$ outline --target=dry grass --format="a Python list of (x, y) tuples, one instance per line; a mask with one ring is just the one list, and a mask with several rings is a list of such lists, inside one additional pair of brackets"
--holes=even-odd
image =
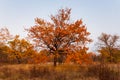
[(4, 65), (0, 66), (0, 80), (120, 80), (120, 66), (118, 65), (102, 65), (104, 64), (100, 65), (99, 64), (97, 65), (80, 65), (70, 64), (66, 64), (60, 65), (56, 67), (54, 67), (50, 64), (41, 65), (35, 64), (20, 64), (18, 65)]

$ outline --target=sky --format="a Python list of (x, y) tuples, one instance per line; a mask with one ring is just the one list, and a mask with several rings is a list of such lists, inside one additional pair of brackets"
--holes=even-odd
[(8, 28), (11, 34), (15, 35), (17, 34), (23, 37), (26, 37), (26, 33), (28, 33), (23, 29), (28, 28), (29, 28), (34, 25), (35, 25), (35, 23), (34, 19), (37, 17), (42, 18), (46, 20), (50, 20), (50, 15), (53, 14), (53, 15), (56, 14), (59, 9), (64, 8), (70, 8), (72, 9), (71, 14), (71, 20), (75, 20), (82, 19), (88, 30), (91, 34), (90, 36), (94, 41), (92, 44), (97, 40), (97, 38), (102, 32), (110, 34), (115, 34), (120, 35), (120, 0), (0, 0), (0, 28), (6, 27), (7, 28)]

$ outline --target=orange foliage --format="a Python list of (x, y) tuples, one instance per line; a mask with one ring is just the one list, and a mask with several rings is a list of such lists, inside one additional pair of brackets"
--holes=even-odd
[[(75, 52), (74, 51), (73, 49), (77, 49), (77, 48), (81, 51), (80, 49), (85, 48), (85, 45), (90, 42), (93, 41), (87, 37), (91, 34), (87, 31), (87, 29), (85, 25), (84, 26), (82, 20), (77, 20), (74, 22), (70, 22), (70, 19), (71, 9), (65, 8), (67, 9), (61, 9), (59, 10), (57, 15), (53, 16), (52, 14), (51, 17), (51, 21), (46, 21), (42, 19), (38, 18), (35, 19), (36, 25), (27, 30), (28, 32), (28, 36), (37, 44), (35, 45), (48, 50), (54, 55), (54, 65), (56, 65), (57, 59), (57, 55), (62, 55), (64, 52), (65, 54), (68, 53), (70, 51), (71, 51)], [(62, 49), (62, 53), (60, 52)], [(83, 53), (78, 53), (81, 54)]]
[(18, 63), (27, 62), (29, 61), (24, 61), (28, 59), (28, 58), (32, 58), (33, 54), (34, 56), (34, 51), (32, 45), (24, 39), (19, 39), (19, 37), (17, 34), (14, 39), (11, 41), (9, 41), (9, 45), (10, 51), (9, 51), (11, 59), (16, 59)]
[(66, 63), (67, 61), (67, 63), (72, 62), (79, 64), (81, 64), (85, 63), (86, 64), (87, 63), (88, 64), (92, 63), (92, 59), (91, 54), (87, 53), (87, 48), (85, 48), (78, 50), (79, 49), (75, 49), (77, 50), (67, 55)]
[(34, 58), (34, 63), (45, 63), (49, 61), (48, 55), (48, 51), (46, 50), (41, 50), (39, 53), (38, 52)]

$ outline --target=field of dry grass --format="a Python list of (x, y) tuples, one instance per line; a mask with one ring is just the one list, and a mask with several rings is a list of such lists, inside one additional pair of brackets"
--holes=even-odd
[(92, 65), (85, 65), (69, 64), (65, 64), (59, 65), (56, 67), (54, 67), (50, 64), (18, 64), (16, 65), (1, 65), (0, 68), (0, 80), (120, 80), (120, 65), (118, 64), (114, 65), (108, 64), (103, 65), (102, 63), (102, 65), (98, 64)]

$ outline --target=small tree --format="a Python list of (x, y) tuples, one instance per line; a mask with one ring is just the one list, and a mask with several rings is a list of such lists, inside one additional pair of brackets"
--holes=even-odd
[[(16, 59), (19, 64), (23, 62), (29, 62), (24, 60), (28, 59), (30, 56), (30, 58), (34, 55), (34, 51), (31, 44), (27, 41), (24, 39), (19, 39), (19, 37), (17, 34), (14, 39), (11, 41), (9, 41), (9, 43), (10, 53), (9, 51), (11, 59)], [(25, 61), (22, 61), (23, 60)]]
[(70, 52), (71, 51), (75, 52), (74, 51), (74, 49), (79, 47), (79, 50), (81, 50), (86, 47), (86, 43), (91, 42), (91, 41), (92, 40), (87, 37), (91, 34), (88, 32), (87, 31), (85, 24), (84, 26), (82, 20), (77, 20), (74, 22), (70, 22), (70, 17), (71, 9), (65, 8), (67, 9), (61, 9), (59, 10), (57, 15), (53, 16), (52, 14), (51, 17), (50, 17), (52, 21), (46, 21), (42, 19), (38, 18), (35, 19), (36, 25), (27, 30), (28, 31), (28, 35), (36, 44), (38, 46), (41, 48), (43, 48), (49, 50), (54, 56), (54, 66), (56, 66), (57, 60), (59, 55), (66, 54)]
[(99, 42), (98, 40), (99, 47), (98, 51), (102, 54), (101, 55), (102, 60), (108, 59), (110, 62), (114, 62), (114, 58), (116, 57), (113, 57), (117, 54), (115, 53), (119, 51), (119, 43), (118, 45), (119, 36), (117, 35), (112, 35), (104, 33), (103, 32), (100, 37), (98, 37)]
[(0, 31), (0, 63), (8, 63), (9, 61), (9, 49), (8, 44), (7, 46), (8, 41), (12, 39), (12, 36), (7, 28), (1, 28)]

